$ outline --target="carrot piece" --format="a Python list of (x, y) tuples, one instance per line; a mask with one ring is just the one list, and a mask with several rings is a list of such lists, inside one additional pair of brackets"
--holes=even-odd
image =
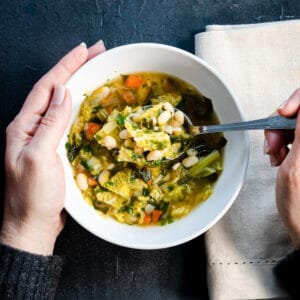
[(146, 214), (145, 215), (143, 220), (143, 224), (146, 225), (147, 225), (151, 223), (151, 216)]
[(92, 139), (92, 138), (96, 132), (97, 133), (100, 130), (102, 126), (100, 124), (92, 122), (88, 122), (86, 127), (85, 130), (85, 135), (87, 139)]
[(109, 105), (111, 106), (107, 106), (106, 109), (107, 113), (110, 115), (113, 111), (115, 107), (113, 106), (115, 105)]
[(122, 92), (121, 96), (124, 101), (128, 104), (131, 105), (135, 103), (136, 101), (136, 99), (132, 91), (128, 90), (126, 90)]
[(162, 214), (162, 210), (153, 210), (152, 215), (152, 221), (153, 223), (157, 223), (159, 219)]
[(89, 177), (88, 180), (88, 185), (91, 186), (96, 186), (97, 185), (97, 181), (92, 177)]
[(131, 88), (137, 88), (142, 84), (145, 82), (144, 79), (141, 78), (135, 75), (129, 75), (126, 79), (125, 83), (126, 87)]

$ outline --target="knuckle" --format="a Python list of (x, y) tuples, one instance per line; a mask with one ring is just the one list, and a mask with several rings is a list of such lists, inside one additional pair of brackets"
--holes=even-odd
[(6, 128), (6, 135), (9, 136), (10, 136), (15, 129), (14, 130), (14, 125), (13, 121), (10, 123), (9, 124)]
[[(72, 74), (72, 70), (70, 66), (69, 67), (69, 62), (64, 60), (62, 60), (57, 66), (59, 69), (60, 73), (65, 74), (68, 76), (68, 75)], [(75, 59), (78, 60), (79, 57), (77, 53), (73, 54), (75, 55)]]
[(48, 113), (50, 114), (46, 114), (41, 120), (41, 125), (47, 127), (51, 127), (56, 123), (57, 123), (58, 120), (56, 115), (51, 113), (52, 114)]
[(296, 187), (300, 186), (300, 170), (297, 166), (293, 165), (287, 168), (283, 168), (281, 171), (283, 178), (285, 178), (286, 181), (288, 185), (289, 185), (292, 187)]
[(10, 122), (6, 128), (6, 136), (9, 137), (15, 136), (19, 135), (20, 129), (22, 129), (22, 123), (18, 116), (14, 118), (14, 120)]
[(38, 165), (41, 158), (40, 151), (37, 149), (32, 147), (32, 148), (25, 149), (27, 150), (23, 152), (22, 158), (24, 165), (25, 165), (32, 168), (33, 167)]
[(35, 83), (32, 90), (38, 91), (42, 91), (43, 90), (43, 86), (42, 81), (43, 77)]

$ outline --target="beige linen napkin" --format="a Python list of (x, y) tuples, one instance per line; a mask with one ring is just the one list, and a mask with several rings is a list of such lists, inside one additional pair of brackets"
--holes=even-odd
[[(276, 210), (274, 191), (276, 172), (276, 168), (271, 168), (267, 156), (263, 154), (263, 132), (250, 132), (250, 157), (249, 166), (243, 187), (235, 203), (228, 212), (206, 235), (206, 245), (208, 257), (208, 280), (210, 295), (212, 300), (231, 299), (266, 299), (284, 297), (285, 293), (280, 289), (272, 271), (277, 262), (293, 249)], [(229, 26), (209, 26), (206, 32), (195, 35), (195, 53), (201, 57), (218, 70), (236, 94), (244, 111), (246, 119), (253, 119), (269, 116), (300, 84), (300, 20), (253, 25)]]

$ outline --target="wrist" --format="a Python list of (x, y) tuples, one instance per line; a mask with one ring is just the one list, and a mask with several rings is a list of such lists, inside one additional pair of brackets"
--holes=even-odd
[(9, 246), (17, 249), (35, 254), (41, 255), (48, 256), (53, 254), (54, 247), (57, 236), (47, 231), (38, 229), (28, 224), (23, 223), (19, 224), (4, 222), (0, 234), (0, 242)]

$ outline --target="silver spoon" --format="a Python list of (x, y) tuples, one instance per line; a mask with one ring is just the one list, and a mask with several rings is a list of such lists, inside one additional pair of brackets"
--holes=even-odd
[(214, 125), (210, 125), (194, 126), (188, 116), (184, 113), (186, 123), (190, 134), (195, 135), (211, 133), (223, 132), (228, 131), (251, 130), (268, 129), (295, 129), (296, 123), (296, 118), (288, 118), (280, 116), (273, 116), (261, 119), (224, 124)]
[[(280, 116), (273, 116), (261, 119), (233, 123), (214, 125), (210, 125), (194, 126), (192, 122), (188, 116), (183, 112), (182, 112), (185, 118), (185, 124), (189, 132), (193, 136), (199, 135), (201, 134), (216, 133), (228, 131), (252, 130), (267, 129), (295, 129), (296, 123), (296, 118), (287, 118)], [(187, 144), (185, 149), (174, 159), (169, 161), (177, 160), (181, 158), (185, 155), (185, 151), (190, 147)], [(174, 109), (176, 110), (182, 111), (176, 108)]]

